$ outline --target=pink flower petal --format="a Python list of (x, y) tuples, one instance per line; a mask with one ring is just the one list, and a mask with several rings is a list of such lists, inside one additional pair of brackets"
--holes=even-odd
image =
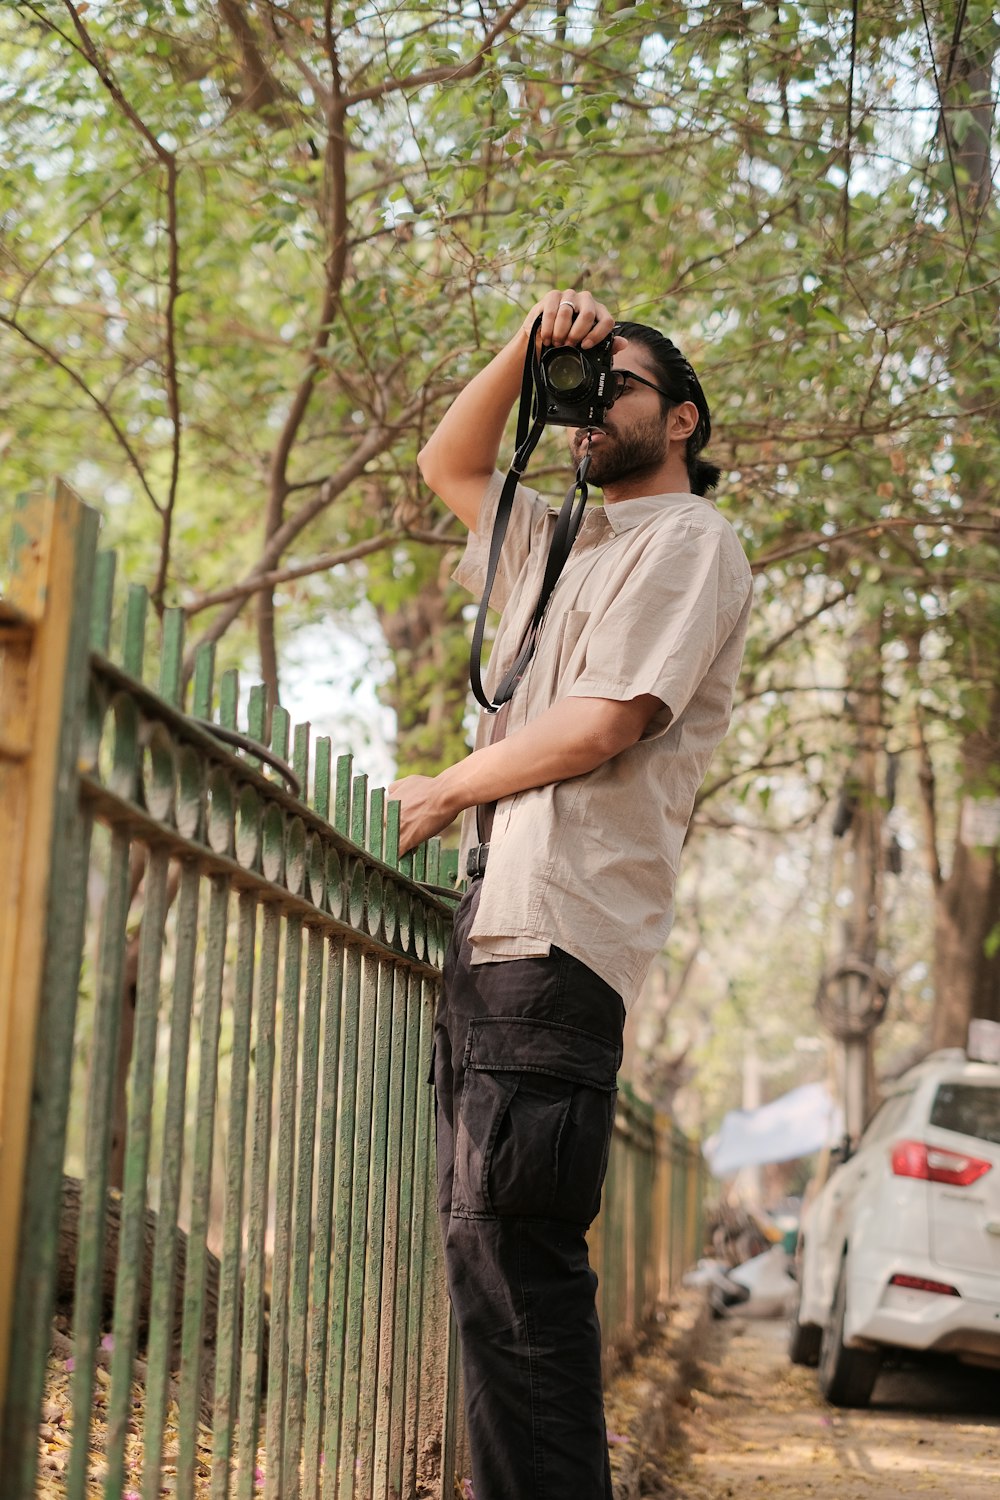
[(112, 1334), (105, 1334), (101, 1340), (101, 1348), (106, 1351), (113, 1351), (114, 1347), (114, 1338)]
[(255, 1469), (255, 1473), (254, 1475), (256, 1487), (260, 1488), (264, 1485), (265, 1479), (263, 1468), (258, 1465)]
[(623, 1435), (609, 1432), (607, 1435), (607, 1441), (609, 1445), (627, 1445), (630, 1441), (630, 1437)]
[(75, 1356), (69, 1356), (65, 1362), (65, 1370), (72, 1373), (75, 1369)]

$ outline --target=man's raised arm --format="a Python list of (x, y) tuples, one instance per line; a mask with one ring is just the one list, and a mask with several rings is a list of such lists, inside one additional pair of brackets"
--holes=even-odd
[(507, 419), (520, 391), (528, 336), (537, 316), (543, 317), (539, 337), (541, 345), (574, 344), (590, 349), (612, 332), (614, 317), (588, 293), (569, 289), (549, 291), (529, 312), (517, 334), (459, 394), (419, 454), (418, 463), (425, 482), (470, 529), (475, 529), (486, 485), (495, 470)]

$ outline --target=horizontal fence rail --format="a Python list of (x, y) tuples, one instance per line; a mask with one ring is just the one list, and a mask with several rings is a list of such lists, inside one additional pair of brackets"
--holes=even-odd
[[(42, 1483), (71, 1500), (94, 1496), (324, 1497), (450, 1496), (463, 1460), (457, 1345), (445, 1291), (435, 1207), (430, 1044), (443, 955), (450, 931), (456, 860), (434, 840), (400, 859), (398, 810), (342, 757), (251, 688), (242, 725), (237, 674), (215, 677), (212, 647), (197, 650), (186, 682), (182, 610), (151, 619), (145, 590), (130, 587), (118, 609), (113, 554), (95, 555), (96, 521), (65, 489), (52, 504), (30, 503), (16, 522), (11, 583), (0, 605), (0, 832), (8, 865), (0, 874), (0, 1202), (0, 1500), (28, 1500)], [(658, 1306), (696, 1250), (700, 1177), (691, 1143), (623, 1089), (602, 1216), (591, 1233), (606, 1337), (613, 1359)]]

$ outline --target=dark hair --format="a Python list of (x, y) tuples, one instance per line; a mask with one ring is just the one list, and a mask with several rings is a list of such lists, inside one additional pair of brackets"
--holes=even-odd
[(697, 407), (698, 423), (686, 442), (685, 457), (692, 492), (702, 496), (717, 486), (721, 473), (719, 467), (697, 457), (711, 437), (711, 417), (707, 401), (699, 381), (691, 365), (669, 338), (650, 326), (632, 322), (621, 322), (616, 327), (615, 332), (633, 343), (642, 345), (649, 353), (656, 368), (659, 382), (670, 397), (669, 401), (664, 397), (666, 408), (689, 401)]

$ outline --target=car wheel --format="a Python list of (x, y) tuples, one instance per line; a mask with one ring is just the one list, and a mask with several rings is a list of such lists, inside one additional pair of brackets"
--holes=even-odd
[(818, 1364), (823, 1330), (819, 1325), (811, 1324), (803, 1325), (799, 1320), (799, 1312), (801, 1305), (801, 1289), (799, 1298), (790, 1322), (788, 1345), (788, 1355), (791, 1363), (795, 1365), (814, 1367)]
[(830, 1317), (821, 1334), (818, 1377), (821, 1394), (834, 1406), (858, 1408), (868, 1406), (882, 1359), (877, 1351), (845, 1347), (843, 1340), (847, 1301), (847, 1260), (845, 1256), (840, 1269)]

